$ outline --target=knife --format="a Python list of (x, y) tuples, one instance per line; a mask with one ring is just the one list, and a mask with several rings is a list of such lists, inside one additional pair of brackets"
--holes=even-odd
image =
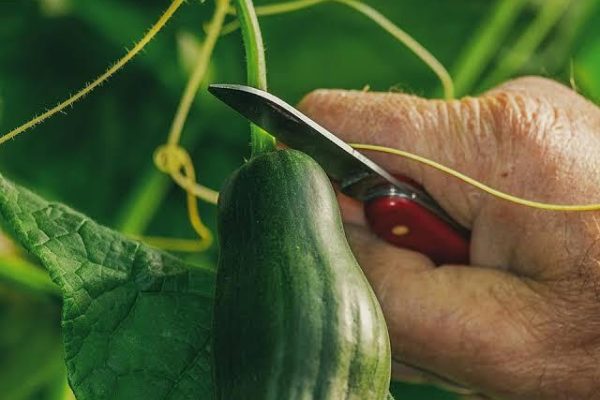
[(469, 264), (469, 232), (450, 217), (419, 184), (401, 175), (393, 175), (289, 104), (267, 92), (243, 85), (225, 84), (211, 84), (208, 89), (213, 95), (250, 121), (267, 131), (287, 146), (303, 152), (315, 159), (330, 177), (339, 184), (343, 193), (364, 203), (365, 215), (371, 230), (379, 237), (396, 246), (420, 252), (428, 256), (436, 265), (447, 264)]

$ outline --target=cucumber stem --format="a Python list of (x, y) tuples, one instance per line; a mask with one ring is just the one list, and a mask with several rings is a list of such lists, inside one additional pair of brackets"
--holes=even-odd
[[(235, 0), (236, 10), (243, 38), (247, 61), (247, 75), (248, 85), (255, 87), (262, 90), (267, 90), (266, 68), (264, 47), (260, 28), (252, 0)], [(254, 124), (251, 124), (251, 158), (263, 153), (271, 151), (275, 149), (275, 139), (268, 133)]]

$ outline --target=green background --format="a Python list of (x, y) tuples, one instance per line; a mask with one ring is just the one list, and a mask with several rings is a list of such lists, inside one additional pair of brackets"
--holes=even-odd
[[(183, 193), (152, 167), (153, 150), (165, 140), (196, 51), (204, 36), (203, 25), (212, 15), (213, 3), (190, 0), (144, 52), (113, 79), (67, 112), (0, 147), (0, 172), (46, 197), (66, 203), (110, 227), (129, 233), (192, 238), (194, 234), (188, 223)], [(600, 99), (600, 2), (596, 0), (501, 1), (461, 0), (366, 0), (423, 44), (449, 69), (454, 77), (464, 76), (466, 67), (475, 70), (472, 81), (459, 87), (459, 95), (476, 94), (511, 76), (538, 74), (576, 85), (577, 89), (592, 99)], [(167, 0), (0, 0), (0, 133), (5, 133), (78, 90), (82, 85), (101, 73), (142, 35), (168, 5)], [(267, 50), (270, 90), (293, 104), (309, 91), (320, 87), (402, 91), (433, 98), (441, 94), (438, 79), (412, 53), (364, 17), (339, 4), (329, 3), (291, 14), (260, 18)], [(27, 283), (25, 267), (4, 262), (0, 260), (0, 399), (64, 399), (64, 376), (59, 329), (60, 303), (56, 297)], [(202, 90), (187, 123), (182, 140), (192, 155), (200, 182), (216, 189), (249, 153), (247, 124)], [(219, 39), (206, 82), (245, 82), (244, 55), (238, 31)], [(395, 393), (402, 399), (452, 399), (457, 397), (429, 387), (395, 384)], [(468, 50), (492, 24), (513, 11), (504, 28), (492, 33), (474, 52)], [(201, 215), (214, 229), (215, 207), (201, 203)], [(183, 255), (193, 261), (215, 262), (215, 249), (201, 255)], [(479, 57), (486, 49), (492, 56), (486, 63)], [(43, 273), (28, 272), (36, 279), (43, 281)], [(10, 248), (0, 240), (0, 254)]]

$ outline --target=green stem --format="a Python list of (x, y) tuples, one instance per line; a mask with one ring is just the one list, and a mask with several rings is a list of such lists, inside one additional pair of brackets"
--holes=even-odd
[(471, 91), (473, 87), (492, 58), (497, 52), (507, 35), (510, 29), (526, 4), (529, 0), (498, 0), (488, 18), (483, 21), (478, 29), (473, 35), (473, 39), (458, 58), (453, 72), (455, 88), (457, 96), (462, 96)]
[(171, 4), (159, 19), (133, 48), (129, 51), (105, 72), (98, 77), (92, 82), (88, 84), (75, 94), (25, 123), (0, 136), (0, 145), (20, 134), (29, 130), (66, 109), (85, 97), (119, 71), (143, 50), (148, 43), (156, 36), (172, 17), (183, 3), (185, 0), (173, 0)]
[[(72, 14), (108, 41), (116, 48), (123, 48), (124, 43), (132, 42), (142, 32), (148, 27), (149, 23), (146, 13), (141, 13), (139, 5), (117, 0), (103, 0), (102, 2), (88, 1), (69, 1), (69, 9)], [(171, 61), (175, 55), (175, 51), (168, 40), (158, 38), (152, 45), (152, 51), (145, 52), (135, 63), (153, 75), (171, 95), (179, 96), (178, 79), (180, 75), (179, 66)], [(116, 14), (120, 18), (115, 18)]]
[[(140, 236), (144, 234), (166, 198), (173, 185), (173, 181), (168, 176), (157, 170), (154, 164), (150, 164), (146, 168), (144, 172), (140, 174), (141, 178), (135, 184), (128, 197), (120, 208), (114, 223), (112, 226), (121, 233), (132, 236)], [(194, 126), (190, 131), (190, 135), (183, 136), (181, 140), (181, 145), (192, 152), (197, 148), (200, 141), (204, 138), (205, 132), (203, 127)]]
[(0, 280), (8, 281), (35, 292), (59, 296), (61, 290), (50, 279), (46, 271), (23, 259), (15, 256), (0, 256)]
[[(141, 235), (146, 229), (162, 203), (172, 182), (152, 166), (143, 176), (132, 192), (131, 196), (122, 208), (117, 218), (116, 227), (120, 232), (130, 235)], [(229, 5), (229, 0), (217, 0), (215, 12), (209, 26), (205, 40), (197, 57), (194, 69), (188, 81), (170, 129), (168, 141), (169, 145), (178, 146), (182, 140), (182, 132), (193, 103), (197, 96), (200, 85), (204, 79), (214, 49), (218, 40)], [(198, 140), (199, 134), (193, 136), (194, 145)], [(187, 146), (191, 145), (188, 141)]]
[(168, 144), (175, 146), (179, 144), (184, 126), (190, 110), (199, 90), (201, 84), (206, 74), (207, 69), (222, 28), (229, 4), (229, 0), (216, 0), (216, 7), (214, 15), (209, 24), (206, 37), (197, 58), (194, 70), (186, 86), (171, 127), (168, 137)]
[(571, 0), (548, 0), (543, 3), (542, 9), (517, 41), (510, 51), (499, 63), (484, 82), (481, 88), (486, 89), (512, 76), (520, 70), (524, 64), (528, 61), (556, 23), (560, 20), (569, 4)]
[[(249, 85), (262, 90), (267, 90), (266, 67), (263, 41), (258, 21), (252, 0), (235, 0), (236, 10), (241, 29), (246, 53), (247, 63), (247, 79)], [(251, 127), (251, 139), (252, 157), (275, 149), (275, 139), (265, 131), (252, 124)]]

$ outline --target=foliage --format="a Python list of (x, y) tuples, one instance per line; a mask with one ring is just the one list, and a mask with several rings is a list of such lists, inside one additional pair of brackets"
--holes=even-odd
[(0, 213), (18, 239), (47, 269), (53, 281), (61, 288), (63, 299), (62, 324), (65, 357), (71, 385), (76, 395), (82, 398), (161, 398), (178, 399), (209, 398), (213, 392), (210, 349), (214, 279), (214, 270), (187, 265), (170, 255), (125, 238), (61, 204), (50, 203), (0, 177)]

